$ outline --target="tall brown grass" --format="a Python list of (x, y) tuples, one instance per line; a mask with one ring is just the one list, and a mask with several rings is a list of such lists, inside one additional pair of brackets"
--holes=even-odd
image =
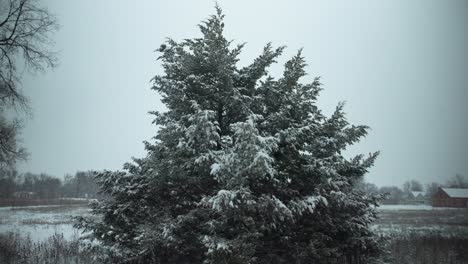
[(391, 259), (392, 263), (405, 264), (468, 264), (468, 237), (445, 237), (439, 234), (437, 235), (426, 234), (428, 235), (410, 235), (399, 237), (394, 237), (390, 242), (388, 246), (389, 256)]
[[(28, 237), (23, 237), (16, 233), (10, 233), (6, 234), (0, 234), (0, 263), (5, 264), (14, 264), (18, 263), (25, 264), (103, 264), (102, 259), (106, 259), (102, 251), (96, 250), (98, 247), (83, 247), (77, 238), (69, 240), (65, 240), (63, 235), (57, 234), (52, 235), (48, 240), (40, 242), (34, 242)], [(468, 238), (464, 237), (445, 237), (438, 234), (429, 234), (425, 235), (415, 234), (410, 235), (396, 236), (388, 240), (385, 246), (387, 254), (383, 255), (381, 260), (370, 261), (359, 257), (343, 259), (342, 264), (384, 263), (405, 264), (468, 264)]]
[(30, 237), (22, 237), (16, 233), (9, 233), (7, 234), (0, 234), (0, 263), (5, 264), (14, 264), (18, 263), (25, 264), (96, 264), (100, 263), (98, 260), (99, 254), (96, 252), (85, 248), (81, 246), (77, 238), (69, 241), (64, 239), (63, 235), (59, 234), (52, 235), (47, 241), (37, 242), (32, 241)]
[(89, 202), (88, 200), (72, 199), (64, 199), (60, 198), (50, 199), (39, 199), (17, 198), (1, 198), (0, 201), (0, 207), (13, 206), (27, 206), (50, 205), (75, 205), (79, 204), (83, 205), (87, 205)]

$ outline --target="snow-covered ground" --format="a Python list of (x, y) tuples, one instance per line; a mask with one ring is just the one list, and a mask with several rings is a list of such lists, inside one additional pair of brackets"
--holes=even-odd
[(0, 233), (17, 232), (25, 236), (30, 236), (33, 241), (40, 241), (46, 239), (55, 233), (63, 235), (65, 239), (70, 239), (79, 236), (80, 232), (73, 227), (72, 220), (73, 216), (83, 215), (89, 213), (89, 208), (82, 206), (59, 206), (53, 205), (51, 206), (38, 206), (16, 207), (0, 207)]
[(378, 232), (384, 234), (396, 235), (427, 234), (436, 234), (447, 237), (468, 237), (468, 208), (442, 208), (425, 205), (384, 205), (379, 208), (380, 212), (379, 219), (374, 223), (373, 228)]
[(459, 208), (439, 207), (433, 207), (429, 205), (382, 205), (378, 207), (381, 210), (453, 210), (451, 209), (458, 210), (468, 210), (467, 208)]

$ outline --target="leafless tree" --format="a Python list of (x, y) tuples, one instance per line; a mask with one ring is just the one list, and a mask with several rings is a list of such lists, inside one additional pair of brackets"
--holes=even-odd
[(0, 0), (0, 166), (10, 165), (18, 158), (24, 157), (24, 149), (18, 147), (17, 140), (17, 135), (20, 128), (20, 123), (16, 120), (11, 121), (5, 118), (5, 112), (13, 108), (29, 109), (26, 97), (21, 91), (21, 76), (25, 69), (31, 72), (42, 71), (48, 68), (55, 67), (57, 63), (57, 57), (56, 53), (50, 50), (52, 42), (50, 35), (58, 29), (58, 24), (56, 18), (45, 8), (40, 6), (38, 0)]
[(447, 187), (456, 188), (468, 188), (468, 178), (460, 174), (456, 174), (448, 180), (446, 185)]
[(13, 168), (15, 164), (16, 160), (25, 159), (27, 155), (25, 149), (18, 146), (17, 138), (18, 132), (22, 126), (18, 120), (9, 121), (4, 117), (0, 114), (0, 171), (8, 171), (9, 168)]
[(415, 180), (410, 180), (412, 181), (406, 181), (403, 185), (403, 190), (407, 193), (413, 191), (423, 191), (423, 186), (419, 181)]
[(58, 29), (58, 25), (55, 17), (47, 9), (40, 7), (36, 0), (0, 0), (0, 101), (12, 103), (26, 103), (25, 98), (20, 91), (19, 87), (20, 79), (20, 74), (19, 67), (22, 66), (29, 70), (36, 71), (55, 66), (57, 62), (56, 54), (48, 49), (52, 43), (50, 34)]

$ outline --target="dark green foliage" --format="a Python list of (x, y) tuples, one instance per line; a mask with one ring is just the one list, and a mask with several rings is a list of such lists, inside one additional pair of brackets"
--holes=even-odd
[(199, 25), (203, 37), (176, 42), (170, 39), (159, 49), (164, 75), (154, 77), (154, 90), (160, 93), (168, 111), (163, 113), (153, 113), (159, 130), (154, 143), (146, 143), (147, 156), (126, 165), (124, 171), (99, 173), (97, 177), (105, 198), (95, 205), (93, 212), (99, 216), (98, 220), (82, 218), (79, 225), (92, 232), (91, 237), (98, 239), (111, 255), (111, 260), (127, 263), (342, 263), (344, 259), (354, 259), (360, 263), (369, 262), (379, 251), (378, 242), (369, 228), (377, 213), (375, 208), (379, 198), (357, 190), (355, 185), (372, 165), (378, 153), (346, 159), (341, 153), (347, 146), (357, 142), (367, 133), (367, 127), (348, 124), (341, 103), (331, 117), (324, 116), (316, 106), (317, 96), (322, 88), (318, 78), (305, 85), (299, 81), (305, 74), (305, 61), (300, 52), (286, 63), (283, 76), (277, 79), (267, 75), (269, 67), (283, 51), (283, 47), (275, 49), (268, 43), (262, 54), (248, 67), (237, 69), (237, 63), (243, 44), (230, 49), (231, 43), (223, 37), (224, 22), (221, 10), (217, 7), (217, 13)]

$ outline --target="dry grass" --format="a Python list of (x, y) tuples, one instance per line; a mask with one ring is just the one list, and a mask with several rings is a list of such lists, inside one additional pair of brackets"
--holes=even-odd
[(436, 235), (427, 235), (423, 236), (415, 235), (410, 236), (396, 237), (392, 239), (388, 247), (389, 255), (391, 259), (392, 263), (399, 264), (468, 264), (468, 238), (444, 237)]
[[(11, 233), (7, 234), (0, 234), (0, 263), (5, 264), (13, 264), (17, 263), (28, 264), (47, 264), (51, 263), (58, 264), (101, 264), (102, 253), (95, 250), (82, 247), (76, 238), (69, 241), (65, 240), (62, 235), (55, 234), (46, 241), (42, 242), (33, 242), (29, 237), (22, 237), (18, 234)], [(422, 236), (415, 234), (414, 235), (398, 236), (393, 237), (389, 242), (387, 246), (388, 255), (384, 256), (388, 262), (381, 263), (409, 264), (468, 264), (468, 238), (447, 237), (443, 237), (436, 235), (428, 235)]]
[(0, 199), (0, 207), (13, 206), (27, 206), (50, 205), (71, 205), (78, 204), (85, 205), (89, 203), (90, 202), (86, 200), (74, 199), (62, 199), (58, 198), (54, 199), (36, 199), (16, 198), (4, 198)]
[(53, 221), (42, 219), (32, 219), (22, 220), (19, 222), (23, 225), (59, 225), (68, 224), (72, 224), (74, 223), (73, 219), (70, 218), (69, 220), (65, 220)]
[(40, 206), (29, 206), (21, 207), (23, 206), (9, 208), (10, 211), (24, 211), (34, 213), (59, 213), (74, 212), (77, 210), (90, 208), (87, 204), (69, 204), (71, 205), (65, 204), (67, 205), (62, 205)]
[[(425, 211), (419, 210), (391, 210), (382, 212), (380, 220), (377, 222), (376, 231), (381, 234), (389, 235), (388, 245), (384, 245), (389, 253), (384, 257), (387, 261), (381, 263), (410, 264), (468, 264), (468, 210), (429, 210)], [(104, 253), (95, 249), (84, 249), (76, 237), (68, 241), (61, 235), (54, 234), (45, 242), (34, 242), (28, 237), (22, 237), (18, 234), (9, 233), (4, 235), (0, 234), (0, 263), (22, 263), (26, 264), (33, 263), (43, 264), (48, 263), (64, 264), (69, 263), (73, 264), (86, 263), (92, 264), (103, 263), (97, 260), (104, 257)], [(10, 210), (25, 210), (35, 213), (66, 213), (88, 208), (83, 206), (63, 205), (65, 206), (14, 208)], [(48, 219), (26, 219), (21, 223), (33, 225), (40, 224), (48, 225), (54, 224)], [(58, 222), (65, 221), (71, 221), (66, 219)]]
[(390, 263), (403, 264), (468, 264), (468, 209), (448, 209), (446, 210), (382, 210), (380, 214), (380, 218), (374, 226), (374, 230), (381, 234), (388, 236), (389, 240), (386, 246)]
[(42, 242), (34, 242), (28, 237), (22, 237), (18, 234), (12, 233), (0, 234), (0, 263), (5, 264), (14, 264), (18, 263), (25, 264), (48, 264), (52, 263), (57, 264), (97, 264), (98, 254), (92, 250), (84, 249), (80, 244), (77, 238), (70, 241), (65, 240), (62, 235), (55, 234), (46, 241)]

